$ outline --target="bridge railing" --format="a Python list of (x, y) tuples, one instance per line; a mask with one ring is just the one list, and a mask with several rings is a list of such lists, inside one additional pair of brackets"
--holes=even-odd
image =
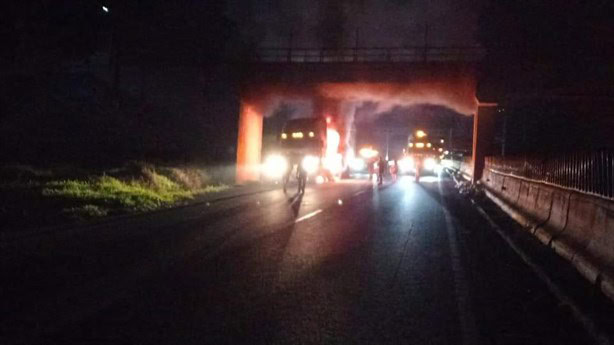
[(603, 149), (592, 151), (583, 151), (549, 156), (545, 155), (531, 155), (508, 157), (500, 157), (494, 156), (486, 158), (485, 169), (509, 174), (572, 189), (583, 192), (601, 196), (610, 199), (614, 198), (614, 149)]
[(351, 48), (331, 49), (325, 48), (321, 49), (301, 48), (259, 48), (253, 58), (257, 62), (283, 63), (349, 63), (388, 62), (416, 62), (479, 61), (485, 54), (484, 48), (479, 47), (406, 47), (402, 48)]

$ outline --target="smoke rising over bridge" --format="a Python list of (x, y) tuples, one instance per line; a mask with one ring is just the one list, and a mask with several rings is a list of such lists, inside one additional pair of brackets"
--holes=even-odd
[(405, 47), (400, 48), (354, 48), (332, 49), (276, 48), (260, 49), (250, 63), (241, 85), (241, 108), (237, 157), (238, 168), (237, 181), (258, 180), (262, 134), (262, 118), (281, 100), (298, 100), (311, 102), (314, 116), (332, 116), (347, 129), (349, 121), (353, 121), (353, 107), (349, 107), (351, 114), (341, 105), (348, 102), (358, 103), (365, 102), (377, 103), (380, 112), (395, 106), (408, 106), (420, 104), (429, 104), (446, 106), (461, 114), (470, 115), (476, 114), (478, 107), (476, 96), (476, 67), (484, 53), (479, 47)]

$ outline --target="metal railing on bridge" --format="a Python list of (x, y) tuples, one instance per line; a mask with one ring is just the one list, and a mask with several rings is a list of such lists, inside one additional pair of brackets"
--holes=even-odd
[(614, 195), (614, 150), (609, 149), (577, 152), (549, 156), (531, 155), (508, 157), (492, 156), (486, 158), (485, 169), (509, 174), (559, 186), (612, 199)]
[(473, 62), (481, 60), (485, 54), (484, 48), (478, 47), (406, 47), (400, 48), (350, 48), (330, 49), (324, 48), (320, 49), (302, 48), (259, 48), (253, 58), (257, 62), (278, 63), (363, 63), (380, 62), (397, 63), (420, 62)]

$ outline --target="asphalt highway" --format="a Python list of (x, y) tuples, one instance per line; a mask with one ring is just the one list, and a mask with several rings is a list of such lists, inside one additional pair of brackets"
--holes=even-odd
[(458, 194), (451, 178), (425, 177), (419, 184), (407, 177), (379, 186), (363, 179), (308, 186), (305, 195), (283, 194), (281, 188), (84, 229), (61, 232), (2, 246), (2, 289), (0, 343), (45, 344), (507, 344), (582, 344), (590, 342), (583, 332), (520, 259), (497, 237), (468, 201)]

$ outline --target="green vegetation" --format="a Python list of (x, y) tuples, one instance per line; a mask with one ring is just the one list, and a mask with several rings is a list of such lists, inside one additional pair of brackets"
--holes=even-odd
[(46, 225), (87, 220), (109, 216), (150, 211), (173, 206), (185, 203), (203, 194), (219, 192), (229, 187), (222, 184), (216, 184), (207, 176), (205, 169), (168, 167), (158, 167), (143, 163), (131, 163), (121, 168), (106, 170), (99, 173), (93, 172), (77, 171), (73, 169), (37, 170), (28, 166), (11, 166), (0, 169), (0, 177), (4, 180), (0, 184), (0, 200), (4, 206), (0, 207), (0, 216), (11, 220), (8, 225), (18, 225), (29, 224)]

